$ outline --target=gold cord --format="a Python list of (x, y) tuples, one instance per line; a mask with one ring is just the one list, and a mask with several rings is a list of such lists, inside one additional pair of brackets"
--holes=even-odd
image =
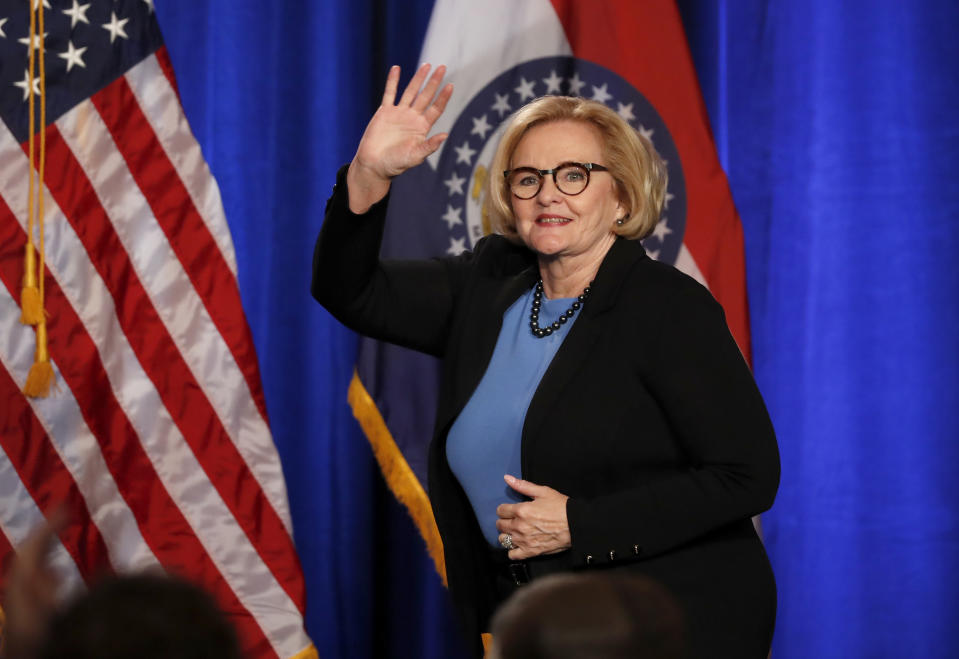
[[(26, 395), (32, 397), (47, 397), (54, 382), (55, 376), (48, 354), (44, 280), (45, 275), (44, 188), (45, 171), (46, 123), (45, 107), (46, 91), (44, 23), (44, 9), (42, 0), (26, 0), (30, 6), (30, 15), (28, 93), (29, 133), (28, 234), (26, 250), (24, 284), (21, 300), (21, 323), (37, 326), (35, 360), (30, 370), (23, 390)], [(33, 84), (36, 67), (35, 44), (39, 53), (39, 81), (40, 85), (39, 118), (39, 177), (36, 187), (34, 183), (34, 172), (37, 159), (34, 148), (36, 124), (36, 103)], [(39, 235), (39, 259), (37, 263), (33, 241), (34, 223), (35, 217)], [(33, 201), (36, 193), (36, 207)]]
[(36, 325), (41, 320), (42, 315), (36, 271), (36, 254), (33, 242), (34, 228), (34, 209), (35, 187), (34, 165), (35, 149), (34, 143), (35, 121), (35, 97), (33, 83), (36, 65), (33, 45), (36, 37), (36, 17), (31, 3), (30, 12), (28, 59), (28, 76), (27, 80), (29, 132), (28, 144), (29, 154), (28, 204), (27, 223), (27, 242), (25, 248), (25, 267), (21, 298), (21, 324)]

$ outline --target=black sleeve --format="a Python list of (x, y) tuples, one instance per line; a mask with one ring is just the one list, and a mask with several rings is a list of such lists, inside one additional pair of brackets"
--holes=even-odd
[(325, 219), (314, 249), (311, 291), (314, 298), (347, 327), (367, 336), (418, 350), (436, 356), (442, 355), (450, 325), (456, 289), (471, 258), (470, 252), (454, 259), (403, 261), (379, 261), (379, 252), (384, 230), (388, 196), (362, 214), (354, 214), (349, 210), (346, 176), (347, 166), (338, 172), (336, 185), (326, 207)]
[(644, 365), (643, 381), (659, 404), (688, 463), (684, 468), (665, 468), (657, 475), (629, 490), (587, 500), (568, 500), (567, 509), (574, 551), (578, 555), (596, 554), (611, 547), (631, 547), (637, 543), (644, 555), (661, 553), (734, 521), (744, 519), (770, 508), (778, 488), (780, 469), (778, 449), (771, 421), (750, 371), (726, 325), (722, 308), (702, 286), (691, 285), (682, 288), (665, 303), (656, 329), (651, 330), (652, 349), (643, 352), (652, 357)]

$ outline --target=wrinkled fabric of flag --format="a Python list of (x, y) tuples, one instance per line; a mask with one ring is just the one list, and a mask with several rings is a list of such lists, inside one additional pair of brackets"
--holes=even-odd
[[(234, 249), (217, 188), (182, 112), (172, 68), (157, 25), (152, 2), (87, 2), (43, 0), (45, 78), (41, 83), (39, 62), (30, 77), (28, 1), (0, 6), (0, 308), (0, 553), (4, 558), (59, 505), (72, 516), (50, 556), (65, 592), (75, 592), (102, 573), (164, 568), (208, 588), (236, 626), (245, 653), (252, 657), (304, 657), (316, 654), (303, 628), (304, 584), (294, 545), (285, 484), (270, 430), (254, 347), (240, 300)], [(30, 399), (20, 393), (35, 350), (34, 328), (18, 322), (28, 211), (29, 145), (29, 91), (32, 86), (35, 104), (45, 103), (45, 174), (43, 182), (46, 307), (50, 355), (60, 389), (48, 398)], [(39, 37), (32, 44), (39, 61)]]

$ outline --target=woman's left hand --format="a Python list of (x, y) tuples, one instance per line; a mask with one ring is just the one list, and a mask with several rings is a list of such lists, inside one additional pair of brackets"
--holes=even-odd
[(531, 501), (513, 504), (502, 504), (497, 507), (498, 518), (496, 525), (502, 541), (506, 533), (511, 536), (514, 548), (508, 554), (511, 560), (521, 560), (539, 555), (558, 553), (572, 546), (566, 511), (567, 496), (549, 487), (536, 484), (507, 475), (503, 478), (513, 490), (532, 499)]

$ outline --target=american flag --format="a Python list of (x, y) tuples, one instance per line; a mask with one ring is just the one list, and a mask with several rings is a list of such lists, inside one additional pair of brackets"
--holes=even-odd
[[(284, 480), (270, 431), (253, 343), (241, 304), (233, 246), (217, 188), (183, 113), (151, 0), (4, 0), (0, 8), (0, 334), (0, 560), (7, 563), (14, 547), (58, 505), (65, 504), (73, 519), (60, 535), (51, 559), (67, 590), (80, 588), (99, 574), (160, 567), (205, 585), (236, 624), (247, 656), (304, 657), (316, 654), (303, 628), (304, 586), (294, 546)], [(26, 398), (21, 390), (35, 355), (35, 328), (19, 323), (28, 207), (29, 86), (46, 106), (44, 199), (45, 293), (50, 356), (60, 390), (47, 398)], [(43, 1), (45, 85), (29, 73), (30, 5)]]

